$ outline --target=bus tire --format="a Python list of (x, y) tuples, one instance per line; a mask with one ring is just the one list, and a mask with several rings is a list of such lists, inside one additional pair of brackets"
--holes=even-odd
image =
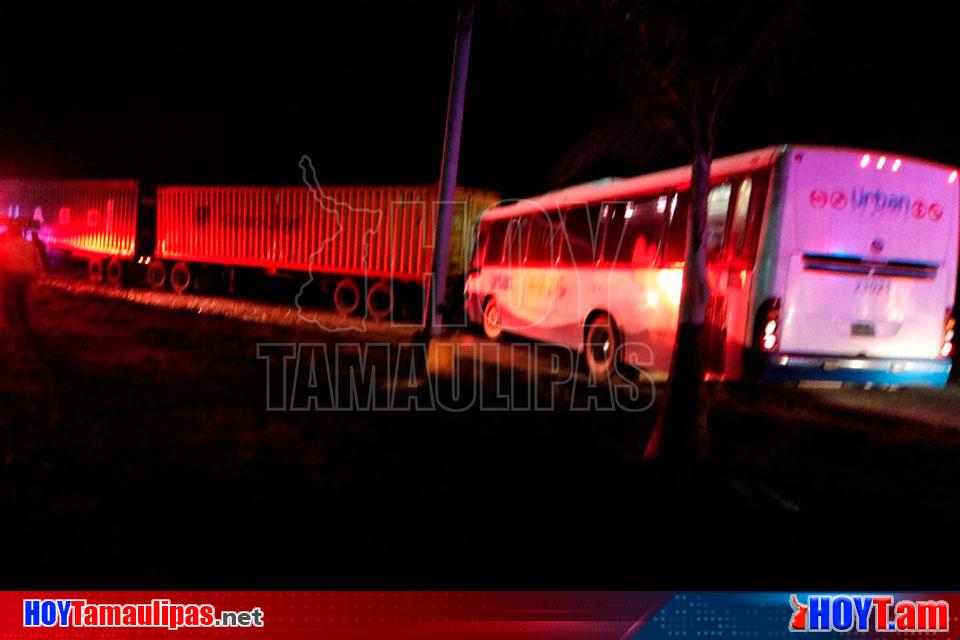
[(585, 328), (584, 351), (588, 370), (597, 380), (609, 380), (617, 369), (618, 350), (620, 341), (618, 328), (608, 313), (600, 312), (590, 318), (587, 323)]
[(366, 300), (366, 308), (371, 319), (378, 320), (383, 320), (389, 318), (393, 311), (395, 298), (393, 288), (387, 280), (380, 280), (368, 289)]
[(500, 306), (495, 297), (490, 297), (483, 305), (482, 325), (484, 334), (487, 338), (494, 340), (498, 339), (501, 335), (503, 331), (502, 326), (502, 314)]
[(147, 272), (147, 282), (151, 289), (156, 290), (161, 290), (165, 288), (167, 281), (167, 270), (165, 264), (160, 261), (153, 261), (149, 266)]
[(124, 264), (118, 257), (113, 257), (107, 263), (105, 271), (105, 276), (107, 283), (113, 286), (119, 286), (123, 283), (125, 272)]
[(178, 262), (172, 269), (170, 273), (170, 282), (172, 290), (177, 293), (183, 293), (188, 289), (193, 280), (192, 274), (188, 265), (183, 262)]
[(104, 278), (104, 267), (102, 259), (90, 259), (88, 266), (88, 277), (90, 282), (95, 283), (102, 283)]
[(336, 286), (333, 296), (334, 307), (339, 314), (345, 316), (351, 315), (356, 311), (360, 304), (361, 298), (359, 287), (353, 278), (345, 277), (340, 280)]

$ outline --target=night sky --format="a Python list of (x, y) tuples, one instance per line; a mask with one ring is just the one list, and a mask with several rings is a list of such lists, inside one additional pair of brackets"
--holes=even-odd
[[(4, 175), (63, 177), (135, 177), (167, 183), (297, 183), (299, 155), (310, 153), (325, 183), (427, 183), (437, 181), (456, 16), (455, 2), (377, 3), (315, 3), (308, 7), (276, 4), (205, 6), (145, 3), (127, 8), (4, 7), (0, 12), (4, 26), (3, 89), (0, 101), (0, 170)], [(789, 141), (870, 147), (960, 164), (960, 110), (954, 98), (958, 63), (958, 3), (898, 3), (899, 9), (839, 1), (809, 4), (784, 38), (776, 69), (746, 75), (719, 130), (718, 154)], [(570, 151), (624, 103), (608, 64), (589, 53), (579, 29), (551, 4), (479, 1), (465, 117), (460, 183), (520, 196), (556, 186)], [(609, 174), (630, 175), (677, 164), (684, 154), (666, 149), (655, 157), (605, 156), (576, 175), (579, 180)]]

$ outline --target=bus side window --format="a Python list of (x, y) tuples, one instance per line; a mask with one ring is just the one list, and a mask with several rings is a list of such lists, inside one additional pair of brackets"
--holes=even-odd
[(555, 222), (545, 214), (535, 214), (526, 218), (527, 238), (527, 246), (525, 262), (532, 266), (553, 266), (556, 261), (556, 245), (554, 235)]
[(659, 253), (659, 247), (666, 219), (670, 198), (667, 194), (640, 201), (604, 205), (604, 217), (606, 221), (603, 248), (603, 258), (606, 263), (641, 267), (649, 267), (655, 263)]
[(474, 247), (469, 265), (470, 269), (474, 270), (484, 263), (484, 255), (487, 249), (489, 243), (491, 223), (487, 222), (482, 222), (476, 226)]
[(515, 266), (522, 264), (524, 245), (523, 239), (524, 235), (522, 228), (522, 218), (516, 218), (509, 221), (505, 236), (505, 243), (502, 263)]
[(506, 236), (509, 220), (502, 219), (493, 221), (489, 226), (485, 249), (483, 255), (483, 264), (500, 264), (503, 260), (503, 256)]
[(708, 195), (707, 228), (706, 251), (708, 257), (716, 257), (721, 253), (724, 243), (727, 221), (730, 205), (730, 199), (732, 188), (731, 183), (727, 182), (712, 188)]
[(563, 224), (561, 260), (561, 264), (573, 264), (581, 266), (594, 266), (598, 258), (599, 230), (599, 206), (579, 206), (566, 211), (563, 216)]
[(734, 254), (739, 255), (742, 251), (745, 238), (752, 191), (752, 178), (748, 176), (742, 179), (737, 190), (737, 196), (734, 208), (733, 219), (731, 227), (731, 244), (734, 248)]
[(665, 266), (685, 261), (686, 232), (689, 197), (689, 192), (674, 194), (671, 200), (669, 210), (669, 220), (666, 231), (666, 236), (664, 241), (663, 262)]

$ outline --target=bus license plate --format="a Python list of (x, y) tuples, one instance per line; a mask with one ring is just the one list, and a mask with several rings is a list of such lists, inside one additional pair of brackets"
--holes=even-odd
[(874, 325), (871, 323), (852, 323), (851, 328), (851, 336), (866, 337), (875, 337), (875, 332)]

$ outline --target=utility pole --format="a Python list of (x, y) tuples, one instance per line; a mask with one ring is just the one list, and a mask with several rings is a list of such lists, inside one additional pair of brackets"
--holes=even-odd
[(431, 283), (427, 293), (428, 297), (425, 332), (426, 338), (439, 337), (442, 327), (442, 311), (445, 305), (452, 222), (455, 204), (458, 166), (467, 77), (475, 4), (475, 0), (462, 0), (458, 20), (458, 28), (455, 42), (453, 66), (449, 92), (439, 192), (440, 208), (437, 217)]

